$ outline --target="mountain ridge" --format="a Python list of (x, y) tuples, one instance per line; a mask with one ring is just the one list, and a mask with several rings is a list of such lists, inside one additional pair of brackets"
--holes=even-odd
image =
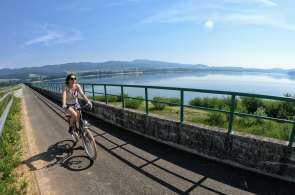
[(236, 66), (227, 66), (219, 67), (211, 66), (203, 64), (185, 64), (169, 62), (153, 60), (140, 59), (136, 59), (132, 61), (116, 61), (94, 62), (73, 62), (61, 64), (47, 65), (40, 66), (36, 67), (10, 68), (6, 68), (0, 69), (0, 78), (10, 79), (14, 78), (23, 79), (28, 79), (34, 75), (40, 76), (46, 78), (54, 77), (63, 76), (68, 72), (84, 73), (91, 72), (99, 73), (100, 72), (104, 72), (137, 71), (146, 71), (169, 70), (173, 70), (208, 71), (223, 71), (246, 72), (271, 73), (280, 73), (285, 74), (294, 73), (295, 69), (289, 69), (275, 68), (267, 69), (251, 68), (247, 68)]

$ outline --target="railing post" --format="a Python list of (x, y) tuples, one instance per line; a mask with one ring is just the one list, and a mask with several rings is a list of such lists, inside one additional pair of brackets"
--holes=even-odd
[(292, 130), (291, 134), (289, 138), (289, 142), (288, 147), (292, 148), (292, 146), (294, 141), (295, 135), (295, 121), (294, 121)]
[(107, 95), (107, 88), (105, 83), (104, 85), (104, 93), (105, 99), (105, 103), (108, 104)]
[(95, 95), (94, 88), (94, 84), (91, 84), (92, 90), (92, 99), (95, 100)]
[(235, 106), (236, 102), (236, 95), (233, 94), (231, 100), (231, 106), (229, 116), (229, 121), (228, 130), (228, 134), (231, 134), (232, 133), (232, 129), (234, 117)]
[(123, 84), (122, 86), (121, 84), (121, 96), (122, 106), (123, 110), (125, 107), (124, 94)]
[(145, 87), (145, 114), (148, 115), (149, 113), (149, 106), (148, 103), (149, 105), (148, 96), (148, 89), (149, 88)]
[(183, 123), (184, 119), (184, 91), (185, 90), (181, 89), (180, 94), (180, 123)]

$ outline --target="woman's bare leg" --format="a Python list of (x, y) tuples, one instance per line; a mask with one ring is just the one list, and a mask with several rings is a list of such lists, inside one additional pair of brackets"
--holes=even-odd
[(70, 115), (71, 115), (70, 122), (70, 127), (73, 127), (77, 119), (77, 114), (75, 110), (71, 107), (70, 106), (67, 110)]
[(76, 117), (77, 127), (79, 127), (80, 123), (80, 111), (78, 110), (76, 110), (77, 118)]

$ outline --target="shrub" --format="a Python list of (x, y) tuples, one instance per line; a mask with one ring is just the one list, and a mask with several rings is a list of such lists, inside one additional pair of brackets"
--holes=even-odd
[(200, 98), (193, 98), (195, 99), (191, 99), (189, 102), (189, 105), (194, 106), (202, 106), (202, 99)]
[(279, 116), (280, 108), (281, 103), (276, 101), (266, 100), (264, 101), (263, 102), (263, 107), (265, 108), (265, 112), (267, 115), (267, 116), (276, 118), (277, 117)]
[(207, 121), (209, 125), (223, 125), (225, 123), (225, 119), (223, 115), (220, 113), (214, 112), (210, 112), (208, 113), (208, 117)]
[(160, 102), (167, 102), (164, 100), (166, 99), (158, 96), (157, 96), (153, 98), (152, 104), (153, 104), (155, 109), (158, 110), (163, 110), (166, 106), (168, 104), (162, 103)]
[(152, 104), (153, 104), (155, 109), (158, 110), (162, 110), (167, 106), (179, 106), (180, 104), (180, 99), (178, 98), (168, 98), (157, 96), (156, 95), (153, 99)]
[[(118, 101), (121, 102), (122, 100), (122, 96), (120, 96), (122, 95), (118, 96)], [(128, 94), (124, 93), (123, 97), (124, 95), (124, 99), (128, 97)]]
[(189, 105), (196, 106), (206, 107), (211, 108), (220, 109), (224, 109), (230, 107), (231, 102), (231, 98), (227, 97), (227, 98), (207, 97), (200, 98), (198, 97), (199, 98), (195, 98), (189, 101)]
[(263, 107), (259, 107), (254, 114), (255, 115), (262, 116), (266, 116), (265, 109)]
[[(107, 95), (107, 98), (108, 102), (117, 102), (121, 101), (121, 97), (111, 95)], [(96, 96), (94, 97), (95, 101), (98, 101), (105, 102), (105, 96), (103, 95), (99, 95), (101, 96)]]
[(262, 100), (257, 98), (249, 97), (241, 97), (241, 103), (243, 107), (244, 107), (247, 112), (248, 113), (252, 114), (255, 113), (258, 108), (263, 106)]
[[(295, 111), (295, 102), (291, 102), (283, 101), (285, 102), (281, 102), (279, 110), (278, 117), (281, 118), (292, 119), (290, 120), (294, 119)], [(284, 95), (287, 97), (289, 97), (291, 97), (287, 95), (289, 94)]]
[(244, 118), (239, 118), (238, 123), (240, 127), (251, 127), (255, 125), (256, 123), (256, 119), (251, 117), (242, 117)]
[(180, 104), (180, 98), (166, 98), (167, 100), (171, 105), (169, 106), (179, 106)]
[(128, 108), (134, 109), (138, 109), (143, 102), (144, 100), (145, 99), (141, 96), (136, 96), (138, 97), (134, 97), (138, 99), (133, 99), (126, 97), (125, 100), (125, 107)]

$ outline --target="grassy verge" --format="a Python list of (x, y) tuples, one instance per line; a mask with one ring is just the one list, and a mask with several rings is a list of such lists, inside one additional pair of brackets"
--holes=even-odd
[(14, 171), (17, 166), (21, 163), (21, 159), (20, 134), (21, 126), (20, 115), (21, 115), (20, 111), (21, 107), (20, 103), (20, 99), (14, 97), (14, 101), (7, 119), (4, 128), (2, 136), (0, 139), (0, 194), (10, 195), (19, 194), (24, 194), (27, 185), (26, 181), (18, 179), (18, 175)]
[[(0, 91), (0, 99), (5, 93)], [(0, 88), (0, 90), (1, 90), (1, 89)]]

